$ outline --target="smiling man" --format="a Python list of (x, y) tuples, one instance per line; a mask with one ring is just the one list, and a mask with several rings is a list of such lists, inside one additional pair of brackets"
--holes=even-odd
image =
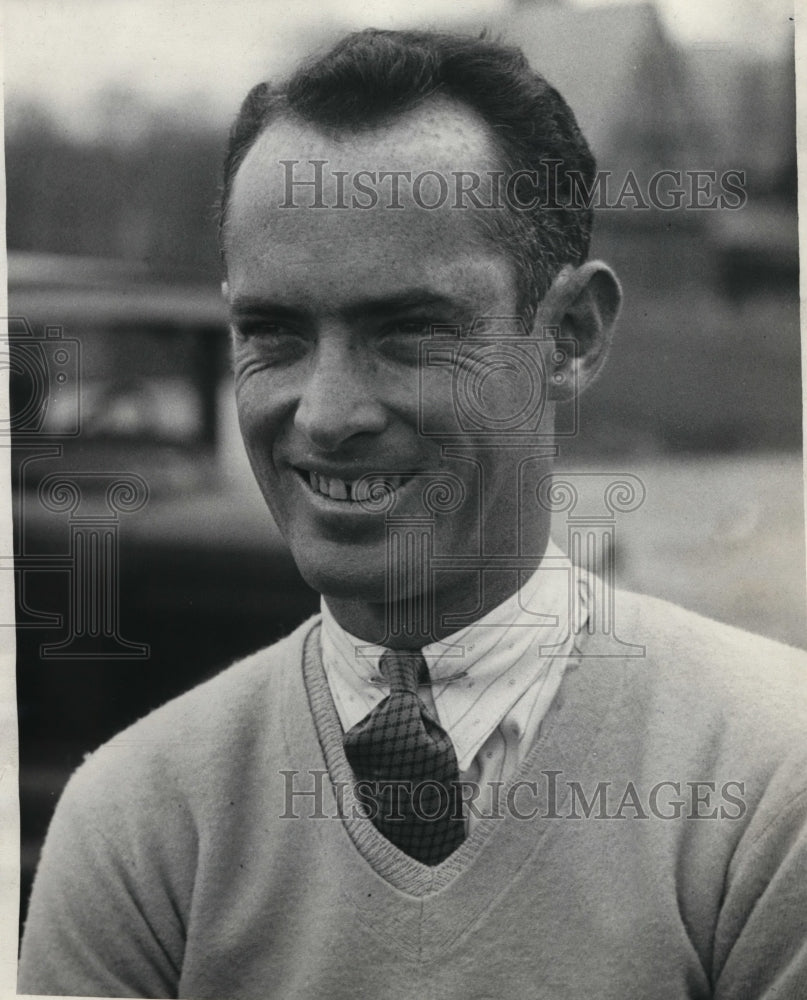
[(221, 232), (240, 424), (255, 476), (305, 579), (322, 594), (322, 613), (291, 635), (147, 717), (95, 754), (74, 776), (54, 817), (32, 899), (21, 959), (20, 990), (61, 994), (164, 997), (571, 997), (796, 998), (807, 992), (805, 850), (805, 673), (804, 654), (647, 598), (620, 594), (614, 604), (623, 650), (602, 646), (601, 584), (573, 566), (548, 538), (557, 405), (586, 387), (604, 359), (622, 293), (608, 266), (587, 259), (591, 214), (572, 194), (593, 178), (594, 162), (565, 101), (514, 51), (490, 42), (435, 34), (370, 32), (353, 35), (280, 87), (259, 86), (247, 97), (231, 135), (225, 173)]
[[(516, 553), (519, 497), (506, 473), (512, 456), (492, 449), (489, 435), (466, 434), (463, 458), (447, 458), (439, 431), (448, 438), (457, 420), (451, 382), (437, 366), (422, 370), (421, 345), (432, 329), (449, 328), (467, 332), (480, 317), (517, 317), (525, 281), (506, 243), (479, 220), (480, 210), (464, 208), (421, 185), (419, 194), (399, 183), (394, 203), (379, 190), (377, 204), (323, 210), (323, 193), (337, 177), (386, 174), (403, 178), (448, 178), (460, 163), (467, 174), (490, 181), (501, 161), (487, 122), (455, 99), (437, 94), (394, 117), (339, 131), (285, 116), (261, 133), (242, 160), (229, 193), (224, 233), (228, 280), (225, 292), (232, 308), (236, 387), (242, 432), (257, 480), (307, 582), (326, 597), (329, 609), (352, 634), (379, 641), (388, 627), (386, 519), (368, 503), (374, 476), (394, 490), (396, 519), (422, 513), (422, 490), (429, 476), (446, 472), (462, 493), (462, 502), (438, 523), (435, 545), (442, 555), (470, 555), (481, 532), (491, 555)], [(603, 264), (589, 264), (575, 270), (569, 266), (539, 309), (529, 308), (533, 324), (561, 324), (586, 340), (588, 355), (572, 360), (578, 385), (595, 369), (620, 300), (616, 280)], [(474, 606), (482, 616), (518, 588), (507, 572), (486, 587), (481, 607), (475, 573), (448, 574), (434, 589), (439, 611), (430, 626), (438, 628), (442, 613)], [(530, 540), (536, 569), (548, 539), (548, 513), (535, 502), (524, 510), (520, 529)], [(502, 414), (519, 407), (511, 395), (530, 389), (506, 371), (485, 391), (495, 409), (497, 393), (507, 393)], [(315, 181), (289, 180), (287, 165), (319, 164)], [(463, 362), (473, 378), (485, 375), (473, 353)], [(550, 470), (545, 460), (528, 471), (533, 485)], [(480, 497), (480, 469), (489, 479), (492, 489)], [(544, 424), (552, 426), (554, 402), (543, 407)], [(411, 632), (411, 645), (438, 637)]]

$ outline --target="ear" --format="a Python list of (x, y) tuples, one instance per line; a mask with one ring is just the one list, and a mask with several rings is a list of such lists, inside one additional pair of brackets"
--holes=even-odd
[(621, 287), (613, 271), (601, 261), (590, 261), (579, 267), (565, 267), (557, 276), (543, 299), (536, 318), (543, 328), (555, 328), (557, 341), (573, 341), (574, 351), (554, 350), (551, 355), (549, 397), (555, 400), (567, 400), (583, 391), (596, 377), (605, 362), (622, 299)]

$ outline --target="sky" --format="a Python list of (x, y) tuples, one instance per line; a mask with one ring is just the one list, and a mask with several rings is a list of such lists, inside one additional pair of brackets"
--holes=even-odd
[[(35, 97), (56, 113), (69, 130), (91, 129), (93, 97), (106, 85), (129, 88), (159, 105), (180, 103), (187, 94), (199, 95), (212, 118), (230, 114), (252, 82), (270, 75), (281, 75), (292, 65), (301, 50), (331, 29), (368, 26), (387, 27), (434, 23), (488, 23), (494, 28), (515, 0), (404, 0), (370, 3), (363, 0), (129, 0), (3, 0), (5, 50), (4, 71), (6, 94), (12, 100)], [(682, 42), (708, 47), (733, 45), (760, 53), (776, 52), (786, 44), (793, 14), (792, 0), (655, 0), (670, 35)], [(614, 0), (573, 0), (582, 7)]]

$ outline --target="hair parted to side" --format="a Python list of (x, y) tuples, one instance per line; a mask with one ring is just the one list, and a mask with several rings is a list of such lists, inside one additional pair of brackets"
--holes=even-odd
[[(428, 31), (393, 31), (369, 29), (344, 36), (330, 51), (303, 64), (287, 81), (275, 86), (261, 82), (249, 92), (230, 131), (224, 166), (218, 234), (223, 258), (226, 214), (234, 178), (249, 149), (268, 125), (287, 115), (326, 129), (357, 131), (375, 128), (435, 96), (451, 97), (477, 113), (487, 124), (498, 145), (502, 169), (511, 175), (519, 171), (537, 171), (538, 182), (522, 200), (538, 202), (534, 208), (524, 209), (507, 204), (493, 213), (494, 238), (517, 266), (521, 312), (530, 319), (556, 273), (566, 264), (581, 265), (588, 255), (593, 214), (591, 208), (577, 203), (568, 173), (574, 171), (590, 189), (595, 177), (596, 164), (572, 112), (562, 97), (539, 73), (532, 70), (521, 50), (486, 39)], [(541, 190), (551, 175), (554, 179), (553, 191)], [(544, 164), (560, 161), (553, 171), (547, 171)]]

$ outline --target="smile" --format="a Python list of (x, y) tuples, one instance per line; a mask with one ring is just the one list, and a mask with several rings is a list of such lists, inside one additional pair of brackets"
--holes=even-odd
[(294, 468), (297, 474), (313, 493), (330, 499), (348, 504), (371, 501), (375, 490), (382, 485), (389, 490), (396, 491), (409, 480), (410, 476), (379, 474), (375, 477), (365, 475), (355, 480), (347, 480), (333, 476), (327, 476), (312, 470)]
[(315, 492), (335, 500), (352, 502), (358, 500), (358, 496), (354, 494), (356, 483), (335, 477), (329, 477), (310, 470), (307, 474), (310, 488)]

